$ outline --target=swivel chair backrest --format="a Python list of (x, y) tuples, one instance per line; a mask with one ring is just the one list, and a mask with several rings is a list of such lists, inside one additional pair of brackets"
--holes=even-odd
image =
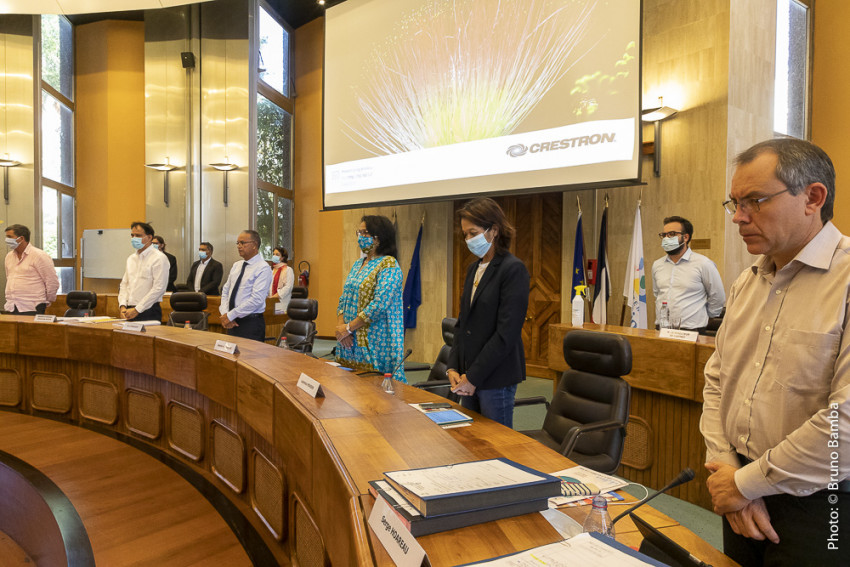
[(294, 286), (292, 290), (291, 299), (304, 299), (308, 298), (308, 288), (301, 286)]
[(77, 291), (69, 291), (66, 297), (66, 303), (68, 308), (64, 314), (65, 317), (75, 317), (94, 316), (97, 303), (97, 296), (94, 292), (88, 291)]
[(445, 380), (448, 360), (453, 343), (454, 334), (454, 330), (457, 318), (447, 318), (442, 319), (442, 333), (444, 344), (441, 348), (428, 376), (427, 381), (441, 380)]
[(613, 473), (619, 465), (625, 438), (625, 427), (628, 422), (630, 398), (630, 385), (621, 377), (631, 372), (632, 358), (630, 343), (622, 335), (576, 330), (565, 335), (563, 346), (565, 360), (570, 368), (564, 372), (543, 424), (543, 430), (555, 439), (565, 439), (572, 427), (583, 424), (615, 420), (621, 423), (620, 427), (606, 431), (590, 431), (579, 436), (569, 457), (580, 464), (601, 471)]
[(207, 307), (207, 298), (205, 293), (188, 291), (186, 292), (176, 292), (171, 294), (170, 300), (170, 304), (173, 311), (169, 314), (168, 325), (183, 327), (188, 321), (192, 329), (208, 331), (208, 313), (204, 311)]
[(314, 321), (318, 314), (318, 303), (316, 299), (296, 298), (292, 297), (287, 308), (287, 314), (289, 318), (284, 325), (282, 336), (286, 336), (287, 348), (304, 353), (312, 352), (316, 329)]

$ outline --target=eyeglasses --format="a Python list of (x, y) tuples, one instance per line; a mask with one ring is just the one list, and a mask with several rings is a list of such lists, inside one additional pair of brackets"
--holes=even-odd
[(734, 215), (739, 208), (743, 213), (748, 214), (759, 212), (761, 203), (763, 203), (776, 196), (791, 190), (791, 188), (787, 188), (784, 190), (758, 199), (752, 198), (746, 198), (739, 201), (735, 199), (730, 199), (722, 203), (725, 210), (729, 215)]
[(370, 236), (369, 231), (365, 229), (363, 230), (355, 230), (355, 237), (364, 236)]
[(237, 240), (236, 243), (237, 246), (244, 246), (256, 242), (252, 240), (245, 241)]
[(673, 237), (685, 234), (684, 232), (676, 231), (670, 231), (668, 232), (662, 232), (658, 234), (660, 238), (671, 237)]

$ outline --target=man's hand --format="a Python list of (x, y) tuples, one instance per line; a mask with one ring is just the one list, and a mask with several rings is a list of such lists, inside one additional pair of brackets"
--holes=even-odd
[(230, 329), (238, 326), (238, 324), (233, 321), (229, 320), (227, 314), (220, 315), (220, 322), (223, 328)]
[(706, 482), (707, 487), (711, 495), (714, 512), (721, 515), (740, 510), (752, 502), (743, 496), (735, 483), (734, 474), (737, 469), (729, 464), (717, 462), (710, 462), (705, 464), (706, 469), (711, 473)]
[(139, 314), (139, 312), (134, 308), (129, 308), (122, 312), (122, 316), (126, 319), (129, 320), (135, 319)]
[(726, 513), (725, 516), (734, 532), (745, 537), (761, 541), (766, 538), (775, 544), (779, 544), (779, 538), (771, 524), (769, 514), (762, 498), (751, 501), (740, 510), (733, 512)]
[(119, 311), (120, 318), (124, 319), (128, 318), (126, 316), (127, 308), (124, 306), (120, 306)]
[(474, 394), (476, 387), (472, 383), (467, 380), (466, 374), (460, 375), (460, 380), (456, 386), (452, 388), (452, 392), (453, 392), (461, 396), (470, 396)]
[(453, 389), (459, 385), (461, 381), (461, 375), (457, 371), (453, 369), (449, 369), (447, 372), (447, 376), (451, 384), (450, 388)]

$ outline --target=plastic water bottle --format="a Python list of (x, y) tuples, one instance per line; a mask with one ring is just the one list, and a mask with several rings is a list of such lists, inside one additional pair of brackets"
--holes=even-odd
[(394, 395), (395, 393), (392, 376), (390, 373), (385, 373), (381, 386), (384, 392), (389, 394)]
[(598, 495), (593, 498), (592, 507), (583, 525), (583, 532), (588, 533), (596, 532), (611, 538), (615, 538), (615, 530), (608, 512), (606, 499), (602, 495)]
[(184, 328), (187, 329), (192, 329), (192, 326), (189, 320), (186, 320), (184, 324)]
[(286, 336), (282, 336), (284, 337), (281, 337), (280, 348), (284, 349), (288, 349), (288, 345)]
[(670, 328), (670, 322), (669, 309), (666, 301), (663, 302), (660, 310), (659, 319), (659, 327), (662, 329), (666, 328)]

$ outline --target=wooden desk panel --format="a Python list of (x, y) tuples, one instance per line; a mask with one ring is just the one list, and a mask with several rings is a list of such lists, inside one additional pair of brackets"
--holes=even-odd
[(68, 351), (65, 333), (67, 327), (53, 323), (34, 323), (18, 325), (18, 353), (24, 355), (52, 358), (68, 358)]
[[(109, 358), (83, 360), (8, 354), (10, 368), (22, 368), (23, 392), (31, 390), (31, 378), (25, 370), (45, 366), (68, 375), (78, 390), (81, 378), (114, 374), (122, 404), (117, 424), (102, 427), (126, 434), (131, 413), (143, 432), (145, 415), (138, 416), (139, 409), (157, 414), (162, 431), (157, 438), (133, 437), (171, 454), (174, 442), (198, 459), (179, 458), (196, 472), (212, 478), (224, 496), (237, 506), (276, 554), (283, 556), (291, 552), (289, 534), (278, 542), (259, 519), (256, 502), (267, 503), (265, 496), (257, 497), (255, 490), (274, 491), (275, 483), (260, 485), (254, 455), (259, 453), (268, 458), (266, 480), (282, 477), (280, 500), (286, 529), (293, 529), (295, 502), (299, 499), (321, 535), (332, 565), (365, 565), (385, 562), (382, 549), (375, 547), (365, 523), (363, 499), (368, 490), (368, 481), (378, 478), (387, 470), (445, 464), (502, 456), (549, 473), (572, 466), (568, 460), (519, 433), (476, 415), (473, 426), (443, 430), (407, 404), (440, 399), (433, 394), (397, 383), (395, 396), (380, 391), (380, 376), (358, 376), (315, 359), (259, 343), (234, 338), (241, 351), (236, 357), (213, 352), (210, 334), (165, 327), (153, 327), (143, 334), (113, 329), (111, 324), (63, 326), (32, 323), (32, 319), (0, 318), (0, 335), (3, 323), (15, 330), (14, 336), (37, 339), (54, 329), (74, 329), (65, 344), (81, 346), (76, 358), (102, 355), (101, 337), (111, 332), (112, 349)], [(422, 538), (436, 564), (463, 563), (554, 541), (555, 532), (537, 513)], [(320, 381), (327, 396), (315, 400), (295, 386), (301, 371)], [(129, 387), (141, 393), (137, 402), (152, 405), (134, 410), (126, 406)], [(219, 480), (211, 471), (234, 476), (241, 493)], [(70, 416), (73, 423), (82, 424), (76, 396)], [(225, 459), (229, 442), (233, 452), (225, 461), (215, 462), (220, 448)], [(165, 418), (178, 401), (186, 411)], [(30, 412), (25, 395), (17, 410)], [(218, 421), (228, 429), (212, 427)]]
[(66, 329), (66, 336), (68, 355), (70, 359), (81, 361), (111, 361), (113, 333), (113, 328), (100, 325), (96, 326), (79, 324), (77, 325), (68, 325)]
[(11, 321), (4, 317), (5, 321), (0, 321), (0, 353), (17, 353), (18, 347), (18, 343), (17, 326), (15, 322)]

